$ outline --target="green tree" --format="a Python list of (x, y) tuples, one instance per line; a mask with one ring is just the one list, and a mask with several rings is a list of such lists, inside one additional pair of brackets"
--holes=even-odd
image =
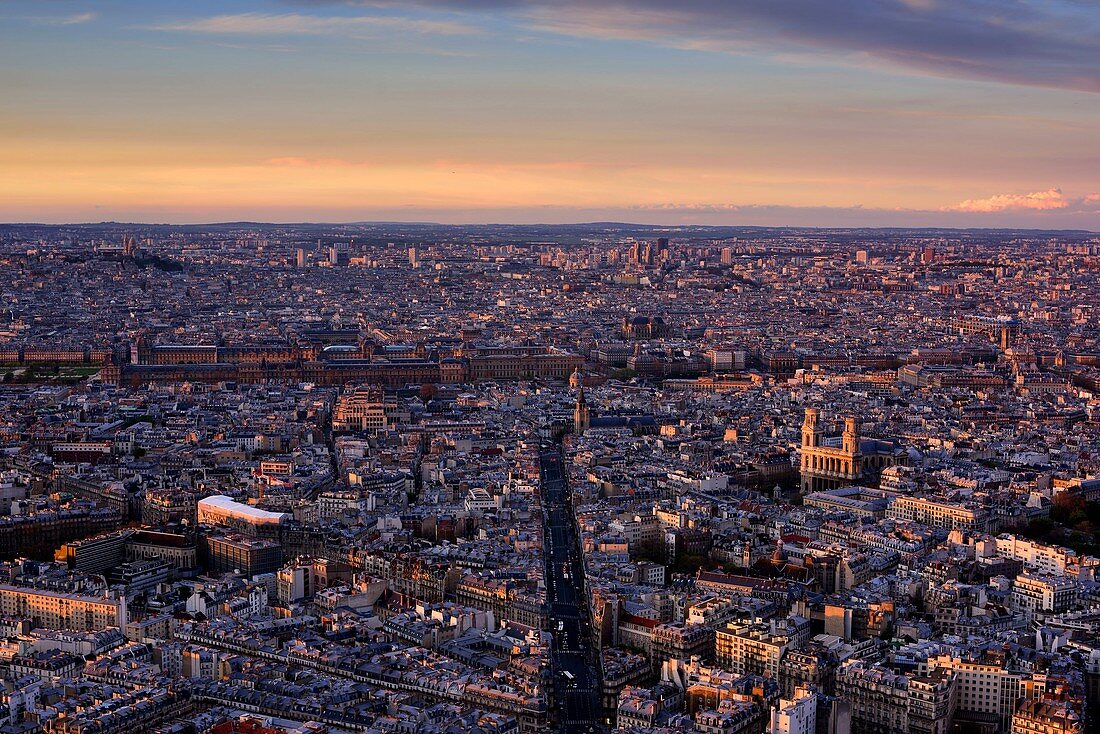
[(1064, 524), (1075, 524), (1070, 519), (1078, 516), (1077, 523), (1086, 518), (1085, 512), (1086, 504), (1083, 497), (1064, 491), (1054, 497), (1050, 513), (1051, 519)]

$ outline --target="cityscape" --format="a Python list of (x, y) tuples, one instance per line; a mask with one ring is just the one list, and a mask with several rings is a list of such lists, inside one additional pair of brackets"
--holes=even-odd
[(706, 228), (240, 224), (215, 227), (10, 225), (0, 229), (0, 266), (17, 276), (3, 285), (2, 496), (4, 713), (11, 731), (82, 732), (521, 732), (532, 731), (867, 732), (1084, 733), (1100, 692), (1100, 238), (1092, 234)]
[(53, 0), (0, 2), (0, 644), (0, 734), (1095, 734), (1100, 721), (1100, 11), (1081, 0), (605, 0)]

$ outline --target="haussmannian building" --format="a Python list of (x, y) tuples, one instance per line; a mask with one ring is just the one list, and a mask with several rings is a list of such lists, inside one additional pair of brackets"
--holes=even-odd
[(62, 630), (93, 631), (109, 627), (124, 629), (128, 621), (125, 597), (114, 598), (90, 596), (0, 584), (0, 614), (31, 618), (36, 626)]

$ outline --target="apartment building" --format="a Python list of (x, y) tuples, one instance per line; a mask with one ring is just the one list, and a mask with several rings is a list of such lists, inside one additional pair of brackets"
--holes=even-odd
[(769, 734), (814, 734), (816, 730), (817, 696), (807, 688), (799, 688), (791, 699), (781, 699), (778, 706), (772, 709), (769, 730)]
[(100, 630), (107, 627), (125, 628), (128, 618), (125, 598), (96, 597), (0, 584), (0, 614), (32, 618), (35, 626), (78, 631)]
[(926, 664), (929, 670), (951, 671), (955, 676), (956, 700), (956, 718), (964, 722), (994, 722), (1000, 731), (1008, 730), (1020, 699), (1034, 700), (1042, 696), (1047, 687), (1046, 675), (1009, 669), (1006, 665), (1007, 661), (1001, 656), (995, 655), (973, 660), (945, 654), (929, 658)]
[(1077, 583), (1072, 579), (1061, 576), (1032, 574), (1026, 571), (1016, 577), (1013, 583), (1012, 598), (1013, 603), (1019, 610), (1025, 610), (1030, 616), (1061, 613), (1069, 610), (1076, 604), (1078, 596)]
[(970, 507), (941, 498), (900, 496), (893, 499), (886, 511), (886, 518), (911, 521), (935, 527), (950, 529), (957, 528), (974, 531), (988, 531), (990, 522), (988, 514), (984, 509)]
[(1081, 703), (1065, 699), (1059, 700), (1053, 697), (1024, 702), (1012, 716), (1011, 734), (1082, 734), (1085, 729), (1085, 720), (1079, 707)]
[(715, 634), (715, 657), (719, 665), (737, 674), (770, 675), (773, 679), (778, 680), (781, 661), (789, 648), (795, 648), (800, 643), (790, 635), (772, 628), (744, 624), (742, 625), (730, 625), (723, 629), (717, 630)]

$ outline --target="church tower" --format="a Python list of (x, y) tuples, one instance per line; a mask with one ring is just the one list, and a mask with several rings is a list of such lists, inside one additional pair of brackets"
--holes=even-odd
[(842, 448), (845, 454), (852, 456), (856, 456), (860, 450), (860, 438), (856, 419), (854, 416), (845, 418), (844, 430), (842, 436)]
[(590, 412), (585, 398), (583, 384), (578, 391), (577, 397), (574, 410), (574, 433), (577, 435), (583, 435), (588, 429), (590, 425)]
[(809, 448), (821, 446), (822, 441), (823, 431), (819, 423), (819, 411), (815, 408), (807, 408), (805, 411), (804, 423), (802, 425), (802, 448)]

